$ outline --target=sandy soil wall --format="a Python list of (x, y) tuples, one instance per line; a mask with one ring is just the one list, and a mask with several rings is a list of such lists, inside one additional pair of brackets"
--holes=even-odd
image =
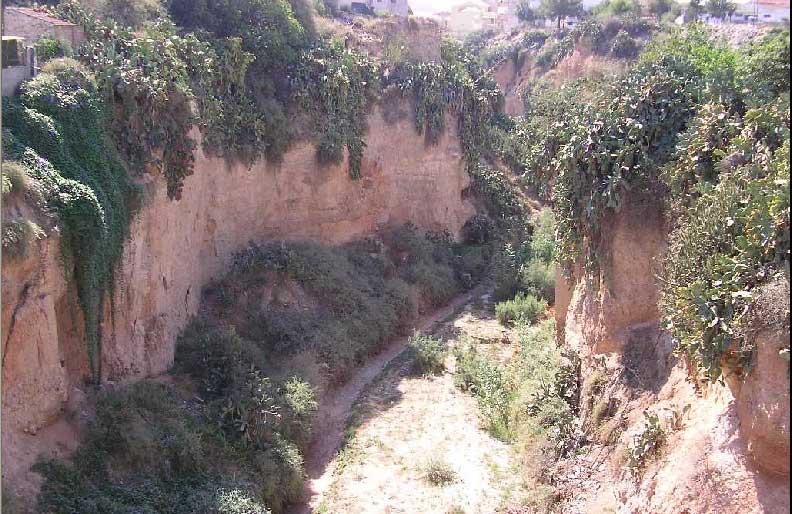
[[(199, 307), (202, 286), (226, 271), (235, 252), (250, 241), (311, 240), (334, 245), (358, 238), (389, 224), (411, 222), (424, 229), (447, 230), (456, 235), (475, 209), (462, 195), (469, 184), (453, 122), (438, 145), (426, 146), (409, 116), (389, 125), (378, 111), (370, 116), (361, 180), (350, 180), (346, 165), (319, 166), (312, 144), (301, 144), (290, 150), (279, 165), (258, 163), (251, 167), (205, 155), (197, 150), (195, 173), (186, 179), (181, 201), (169, 201), (162, 176), (144, 175), (146, 201), (134, 219), (119, 269), (112, 303), (108, 301), (103, 326), (102, 374), (105, 381), (123, 381), (161, 374), (169, 369), (173, 361), (176, 336)], [(63, 278), (57, 234), (55, 229), (20, 262), (3, 262), (2, 298), (3, 354), (2, 431), (4, 478), (28, 467), (40, 445), (33, 435), (56, 422), (68, 402), (78, 395), (89, 370), (74, 293)]]

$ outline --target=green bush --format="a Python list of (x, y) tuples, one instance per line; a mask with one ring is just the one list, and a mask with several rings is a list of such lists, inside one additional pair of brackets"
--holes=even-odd
[(572, 33), (577, 46), (581, 46), (598, 53), (605, 42), (604, 28), (601, 23), (593, 19), (586, 19), (576, 26)]
[(464, 242), (468, 244), (479, 245), (485, 244), (491, 242), (495, 236), (496, 232), (496, 228), (494, 223), (489, 217), (482, 215), (475, 215), (465, 223), (462, 229), (462, 237)]
[(521, 289), (525, 291), (529, 294), (541, 299), (552, 305), (555, 300), (555, 265), (546, 263), (538, 259), (530, 259), (520, 272)]
[(612, 40), (610, 46), (610, 52), (613, 56), (621, 58), (632, 58), (638, 55), (639, 49), (638, 42), (624, 30), (622, 30), (616, 34)]
[(154, 21), (166, 15), (161, 4), (160, 0), (83, 0), (83, 4), (90, 11), (102, 19), (112, 20), (123, 26), (138, 29), (148, 22)]
[(62, 41), (60, 40), (43, 37), (35, 41), (36, 57), (39, 64), (43, 64), (54, 59), (70, 56), (72, 54), (72, 50), (70, 46)]
[(446, 370), (445, 361), (448, 354), (448, 349), (446, 344), (442, 341), (431, 336), (422, 334), (417, 332), (410, 339), (408, 344), (414, 355), (414, 366), (417, 372), (423, 374), (441, 374)]
[(511, 243), (506, 243), (496, 254), (494, 258), (494, 273), (495, 288), (493, 292), (493, 299), (497, 302), (513, 298), (519, 291), (520, 285), (519, 279), (520, 271), (524, 257), (522, 248), (515, 249)]
[[(39, 511), (61, 514), (79, 512), (89, 514), (141, 511), (168, 514), (187, 514), (191, 512), (216, 512), (219, 503), (215, 497), (218, 488), (228, 483), (225, 467), (237, 459), (234, 453), (217, 440), (200, 417), (185, 408), (172, 388), (152, 381), (142, 382), (101, 393), (96, 403), (96, 416), (81, 446), (69, 461), (41, 461), (33, 468), (45, 477), (38, 500)], [(249, 487), (237, 484), (233, 487), (250, 491)]]
[(623, 16), (626, 15), (640, 16), (641, 14), (642, 8), (640, 3), (634, 0), (609, 0), (596, 6), (592, 11), (592, 13), (603, 18)]
[(244, 379), (251, 366), (261, 369), (265, 364), (264, 352), (254, 345), (240, 338), (234, 330), (217, 327), (199, 319), (189, 324), (176, 341), (175, 371), (191, 375), (203, 394), (211, 398), (223, 397)]
[(272, 514), (269, 510), (242, 491), (235, 489), (234, 490), (222, 491), (218, 494), (218, 514)]
[(271, 445), (264, 450), (255, 452), (249, 457), (252, 462), (253, 477), (260, 488), (260, 495), (265, 503), (275, 514), (285, 512), (287, 505), (298, 503), (303, 499), (305, 474), (302, 456), (296, 446), (277, 436)]
[(564, 59), (572, 54), (574, 50), (574, 40), (571, 36), (558, 40), (548, 40), (537, 55), (536, 60), (537, 65), (546, 70), (553, 69)]
[[(280, 387), (256, 370), (245, 373), (223, 395), (200, 393), (208, 402), (185, 405), (173, 389), (152, 381), (145, 381), (103, 393), (96, 402), (96, 416), (82, 445), (70, 462), (54, 461), (40, 462), (36, 468), (46, 478), (38, 501), (40, 509), (56, 513), (83, 512), (90, 514), (125, 512), (133, 509), (170, 514), (196, 512), (268, 512), (265, 503), (275, 513), (282, 513), (287, 505), (302, 499), (304, 479), (303, 460), (297, 445), (306, 441), (317, 405), (311, 387), (293, 378)], [(234, 345), (234, 337), (225, 337), (225, 341)]]
[(461, 263), (455, 252), (461, 251), (459, 247), (455, 247), (448, 234), (420, 234), (414, 226), (407, 225), (387, 232), (382, 236), (392, 253), (406, 254), (406, 259), (396, 266), (398, 276), (407, 283), (418, 288), (422, 296), (432, 306), (438, 307), (447, 303), (460, 292), (464, 284), (473, 285), (481, 276), (472, 276), (464, 280), (462, 273), (471, 269), (464, 270), (459, 267)]
[(607, 18), (604, 22), (603, 30), (607, 39), (613, 39), (619, 32), (624, 31), (632, 37), (637, 38), (646, 36), (658, 29), (652, 22), (638, 15), (630, 13), (624, 15)]
[(517, 248), (511, 243), (506, 243), (494, 258), (494, 275), (495, 287), (493, 295), (495, 302), (512, 299), (518, 293), (527, 293), (543, 298), (553, 304), (555, 291), (555, 266), (553, 262), (555, 255), (555, 221), (551, 210), (545, 209), (540, 214), (536, 220), (530, 240), (522, 243)]
[(741, 85), (749, 91), (753, 103), (757, 106), (774, 99), (778, 96), (790, 90), (790, 33), (788, 29), (771, 33), (753, 44), (748, 50), (746, 58), (740, 61), (738, 68), (738, 77)]
[(506, 325), (521, 321), (528, 323), (535, 323), (547, 309), (548, 305), (544, 299), (539, 299), (530, 294), (518, 293), (514, 299), (509, 301), (498, 303), (496, 306), (496, 317), (501, 324)]
[(541, 210), (535, 222), (534, 228), (530, 243), (530, 254), (531, 258), (540, 260), (546, 263), (552, 263), (555, 259), (555, 228), (556, 230), (555, 216), (552, 209), (545, 208)]
[(308, 383), (293, 376), (282, 387), (280, 393), (284, 407), (281, 411), (281, 432), (284, 437), (295, 442), (299, 448), (305, 449), (310, 441), (310, 437), (315, 416), (318, 410), (318, 404), (314, 388)]
[(264, 352), (259, 346), (238, 336), (232, 329), (214, 327), (203, 322), (197, 321), (189, 325), (177, 341), (176, 370), (191, 376), (199, 386), (202, 394), (209, 400), (208, 406), (215, 416), (219, 426), (226, 430), (231, 441), (237, 439), (242, 446), (265, 448), (271, 446), (280, 437), (304, 449), (309, 441), (314, 416), (318, 408), (315, 392), (311, 385), (294, 377), (281, 384), (274, 383), (260, 371), (265, 365)]
[(639, 474), (649, 460), (659, 452), (665, 440), (665, 434), (660, 424), (659, 418), (657, 414), (644, 411), (644, 423), (640, 431), (633, 436), (627, 448), (627, 468), (635, 475)]
[(493, 436), (505, 441), (510, 440), (514, 435), (513, 429), (510, 418), (510, 408), (513, 392), (513, 387), (503, 369), (497, 364), (478, 352), (475, 346), (471, 344), (456, 346), (454, 350), (456, 365), (455, 384), (462, 390), (470, 393), (477, 399), (482, 417), (486, 428)]

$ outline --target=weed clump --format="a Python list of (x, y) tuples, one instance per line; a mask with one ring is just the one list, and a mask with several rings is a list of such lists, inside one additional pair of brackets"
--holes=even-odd
[(450, 485), (458, 480), (458, 474), (448, 462), (441, 458), (433, 457), (425, 464), (423, 472), (425, 480), (435, 487), (444, 487)]
[(272, 512), (242, 491), (235, 489), (234, 490), (222, 491), (218, 496), (218, 510), (219, 514), (270, 514)]
[(659, 416), (655, 413), (647, 412), (644, 412), (644, 423), (641, 429), (632, 438), (627, 449), (627, 466), (633, 475), (639, 474), (651, 458), (658, 454), (665, 440), (665, 433), (660, 424)]
[(546, 301), (538, 298), (530, 294), (518, 293), (514, 299), (509, 301), (498, 303), (496, 306), (496, 316), (499, 322), (504, 325), (512, 324), (519, 321), (523, 321), (527, 323), (535, 323), (539, 318), (547, 309), (548, 305)]
[(45, 237), (45, 233), (41, 227), (33, 221), (25, 219), (20, 220), (4, 221), (2, 224), (2, 254), (11, 261), (22, 259), (27, 256), (30, 247), (32, 243)]
[(471, 345), (462, 345), (455, 350), (457, 386), (473, 395), (478, 401), (482, 418), (488, 430), (496, 437), (503, 440), (531, 441), (531, 445), (543, 447), (553, 458), (567, 455), (575, 448), (579, 429), (575, 417), (575, 411), (579, 397), (577, 377), (577, 359), (572, 355), (564, 355), (556, 346), (553, 320), (546, 320), (537, 326), (529, 327), (524, 324), (520, 326), (520, 354), (505, 369)]
[(442, 341), (431, 336), (418, 333), (409, 339), (409, 346), (414, 355), (414, 363), (415, 369), (418, 373), (434, 375), (443, 373), (446, 369), (445, 360), (449, 352), (446, 344)]
[(502, 440), (510, 440), (514, 433), (510, 416), (510, 409), (514, 391), (514, 386), (509, 377), (498, 364), (479, 352), (473, 344), (466, 344), (455, 348), (456, 367), (455, 384), (462, 390), (470, 393), (477, 399), (483, 420), (487, 430), (494, 436)]

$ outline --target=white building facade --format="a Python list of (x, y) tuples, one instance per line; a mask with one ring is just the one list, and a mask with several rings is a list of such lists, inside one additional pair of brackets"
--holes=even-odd
[[(735, 0), (736, 10), (730, 18), (725, 20), (713, 17), (706, 12), (701, 14), (699, 19), (713, 24), (732, 23), (760, 23), (781, 24), (790, 22), (790, 0)], [(677, 3), (685, 9), (689, 6), (689, 0), (677, 0)], [(684, 16), (680, 16), (677, 20), (678, 25), (684, 23), (686, 20)]]
[(452, 36), (461, 39), (472, 33), (483, 30), (492, 30), (499, 33), (510, 32), (518, 27), (520, 23), (517, 14), (518, 0), (467, 0), (455, 5), (450, 11), (439, 13), (436, 16), (441, 22), (444, 29)]
[(748, 21), (770, 23), (788, 23), (790, 20), (790, 4), (789, 0), (744, 0), (736, 2), (738, 7), (733, 18), (738, 18), (733, 21)]
[(387, 14), (404, 17), (408, 16), (410, 11), (408, 3), (408, 0), (337, 0), (337, 5), (340, 10), (349, 10), (353, 11), (357, 8), (368, 9), (378, 14)]

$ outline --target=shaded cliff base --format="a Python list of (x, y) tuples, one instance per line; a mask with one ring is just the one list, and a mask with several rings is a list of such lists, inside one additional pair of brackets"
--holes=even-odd
[[(635, 328), (626, 353), (598, 356), (584, 371), (581, 415), (588, 443), (583, 455), (559, 463), (551, 474), (565, 513), (595, 513), (599, 512), (640, 513), (783, 513), (789, 510), (789, 473), (768, 470), (766, 465), (776, 460), (775, 456), (752, 452), (752, 420), (739, 417), (740, 399), (728, 386), (714, 384), (698, 391), (690, 381), (686, 366), (671, 354), (672, 342), (655, 324)], [(648, 453), (638, 469), (631, 470), (629, 458), (637, 443), (647, 431), (646, 413), (657, 415), (661, 432), (657, 436), (657, 449)], [(764, 429), (780, 435), (788, 431), (788, 409), (786, 425), (773, 426), (766, 422)], [(788, 389), (772, 408), (788, 408)], [(776, 455), (783, 455), (784, 447), (774, 449)]]

